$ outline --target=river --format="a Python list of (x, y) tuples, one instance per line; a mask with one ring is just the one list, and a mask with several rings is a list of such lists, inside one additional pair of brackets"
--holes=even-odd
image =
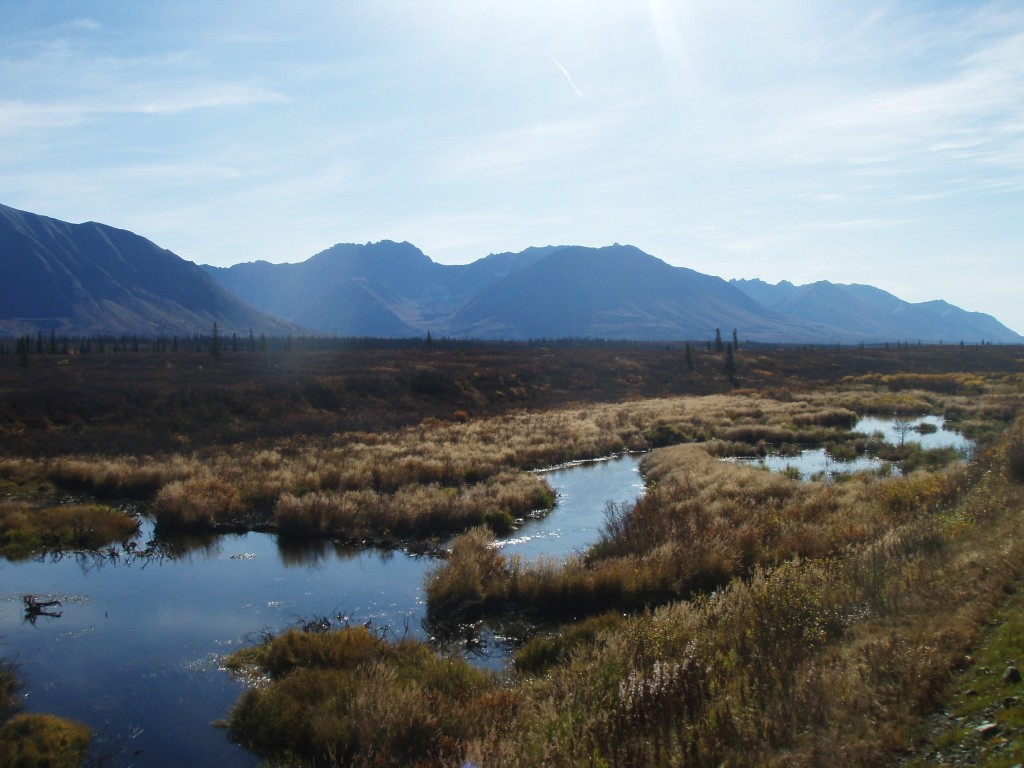
[[(83, 722), (97, 732), (98, 748), (120, 756), (118, 764), (160, 767), (185, 765), (256, 766), (258, 759), (232, 744), (212, 722), (225, 716), (243, 688), (219, 667), (221, 657), (269, 632), (276, 632), (309, 618), (345, 616), (354, 623), (371, 622), (377, 631), (425, 638), (423, 581), (435, 558), (398, 551), (355, 549), (324, 541), (288, 542), (270, 534), (252, 533), (211, 537), (180, 556), (137, 560), (92, 556), (51, 556), (16, 563), (0, 558), (0, 656), (15, 663), (23, 684), (25, 710), (47, 712)], [(554, 511), (526, 523), (500, 546), (530, 559), (542, 555), (562, 557), (585, 548), (597, 538), (607, 502), (632, 502), (644, 490), (637, 456), (627, 455), (548, 470), (544, 474), (558, 495)], [(59, 617), (39, 616), (34, 622), (26, 621), (22, 597), (27, 594), (60, 600)], [(153, 536), (151, 523), (143, 521), (142, 542)], [(168, 542), (185, 549), (184, 542)]]

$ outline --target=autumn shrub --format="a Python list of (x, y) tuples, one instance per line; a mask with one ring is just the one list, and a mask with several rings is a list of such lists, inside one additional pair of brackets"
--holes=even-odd
[(521, 648), (516, 651), (514, 656), (515, 668), (519, 674), (540, 675), (554, 665), (566, 663), (576, 649), (588, 645), (593, 645), (602, 633), (620, 627), (624, 617), (619, 613), (607, 613), (560, 627), (557, 633), (535, 635)]
[(236, 670), (251, 666), (270, 676), (269, 684), (247, 691), (231, 711), (229, 730), (232, 738), (266, 759), (324, 766), (341, 764), (363, 766), (397, 765), (432, 766), (459, 760), (464, 743), (498, 729), (515, 714), (518, 697), (502, 695), (491, 674), (475, 668), (461, 658), (438, 657), (427, 645), (409, 640), (389, 642), (360, 627), (320, 633), (290, 631), (259, 647), (243, 650), (228, 660)]
[(485, 597), (490, 593), (491, 585), (508, 572), (508, 562), (494, 546), (494, 533), (488, 527), (477, 527), (457, 537), (452, 541), (446, 559), (429, 573), (425, 587), (429, 605), (435, 613), (462, 617), (480, 615)]
[(18, 714), (0, 726), (0, 765), (15, 768), (76, 768), (84, 762), (87, 756), (92, 734), (86, 726), (46, 714)]
[(217, 525), (231, 524), (243, 510), (240, 492), (236, 487), (224, 481), (208, 477), (197, 477), (184, 480), (173, 481), (160, 489), (154, 501), (153, 510), (158, 525), (171, 529), (202, 529)]

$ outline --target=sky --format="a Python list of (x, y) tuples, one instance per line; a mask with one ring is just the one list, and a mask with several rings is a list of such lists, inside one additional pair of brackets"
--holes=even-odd
[(0, 203), (67, 221), (98, 221), (139, 233), (190, 261), (224, 266), (245, 261), (300, 262), (338, 242), (410, 241), (439, 263), (466, 263), (492, 253), (550, 244), (631, 244), (670, 263), (723, 277), (872, 284), (913, 302), (939, 299), (989, 314), (1024, 334), (1024, 3), (927, 0), (518, 0), (334, 0), (318, 2), (0, 0)]

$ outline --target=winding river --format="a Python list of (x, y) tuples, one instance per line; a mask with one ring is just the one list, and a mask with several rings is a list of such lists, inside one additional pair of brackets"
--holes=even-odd
[[(325, 541), (291, 543), (267, 533), (218, 536), (199, 543), (176, 542), (186, 554), (143, 560), (90, 556), (54, 556), (19, 562), (0, 559), (0, 657), (16, 663), (27, 710), (48, 712), (81, 721), (98, 733), (98, 748), (122, 756), (122, 763), (156, 767), (188, 765), (256, 766), (257, 759), (234, 745), (210, 723), (225, 716), (243, 688), (218, 666), (221, 657), (269, 632), (278, 631), (314, 616), (344, 616), (354, 623), (368, 622), (388, 634), (425, 637), (423, 585), (425, 574), (438, 561), (427, 556), (344, 547)], [(594, 542), (601, 527), (607, 502), (632, 502), (643, 490), (638, 457), (628, 455), (549, 470), (544, 474), (558, 495), (552, 513), (527, 522), (500, 546), (530, 559), (541, 555), (563, 557)], [(27, 593), (62, 601), (56, 616), (39, 615), (34, 622), (26, 620), (23, 598)], [(152, 537), (151, 525), (144, 523), (142, 542)]]
[[(93, 556), (52, 556), (14, 563), (0, 558), (0, 657), (16, 663), (27, 710), (49, 712), (85, 723), (97, 733), (98, 748), (122, 757), (119, 764), (155, 766), (205, 765), (256, 766), (257, 759), (234, 745), (211, 723), (225, 716), (243, 688), (219, 667), (222, 656), (260, 637), (317, 616), (343, 616), (353, 623), (368, 623), (392, 635), (426, 637), (423, 582), (435, 558), (398, 551), (355, 549), (325, 541), (290, 542), (267, 533), (216, 536), (201, 542), (165, 542), (185, 554), (139, 560)], [(608, 502), (631, 502), (644, 492), (638, 456), (622, 456), (549, 470), (544, 474), (558, 495), (553, 512), (528, 521), (499, 546), (527, 558), (542, 556), (563, 557), (596, 541)], [(805, 477), (818, 470), (836, 471), (837, 464), (820, 451), (806, 451), (798, 457), (771, 457), (755, 460), (777, 470), (796, 465)], [(26, 593), (62, 601), (56, 616), (39, 615), (34, 622), (26, 619), (23, 598)], [(940, 419), (925, 417), (940, 428), (936, 433), (908, 436), (930, 447), (948, 444), (967, 451), (970, 444), (957, 434), (941, 430)], [(863, 419), (855, 428), (866, 433), (881, 431), (893, 442), (891, 420)], [(482, 657), (480, 663), (499, 667), (508, 655), (498, 640), (496, 651)], [(153, 537), (149, 522), (143, 525), (141, 542)]]

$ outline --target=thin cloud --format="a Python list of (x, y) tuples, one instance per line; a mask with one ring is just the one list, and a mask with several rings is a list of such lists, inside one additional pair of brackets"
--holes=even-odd
[(70, 26), (80, 29), (91, 31), (95, 31), (102, 28), (102, 24), (92, 18), (85, 17), (79, 18), (71, 22)]
[(812, 228), (826, 230), (872, 230), (903, 226), (915, 223), (915, 219), (860, 218), (852, 220), (833, 222), (825, 222), (812, 225)]
[(604, 126), (598, 121), (560, 121), (529, 126), (519, 129), (503, 132), (486, 137), (477, 148), (465, 151), (460, 148), (454, 156), (444, 158), (442, 166), (446, 174), (458, 176), (482, 174), (499, 174), (515, 172), (530, 167), (539, 169), (556, 159), (563, 159), (582, 150), (582, 145), (602, 134)]
[(562, 73), (570, 86), (578, 97), (582, 100), (584, 98), (583, 94), (577, 86), (569, 72), (559, 61), (555, 56), (550, 56), (553, 62)]

